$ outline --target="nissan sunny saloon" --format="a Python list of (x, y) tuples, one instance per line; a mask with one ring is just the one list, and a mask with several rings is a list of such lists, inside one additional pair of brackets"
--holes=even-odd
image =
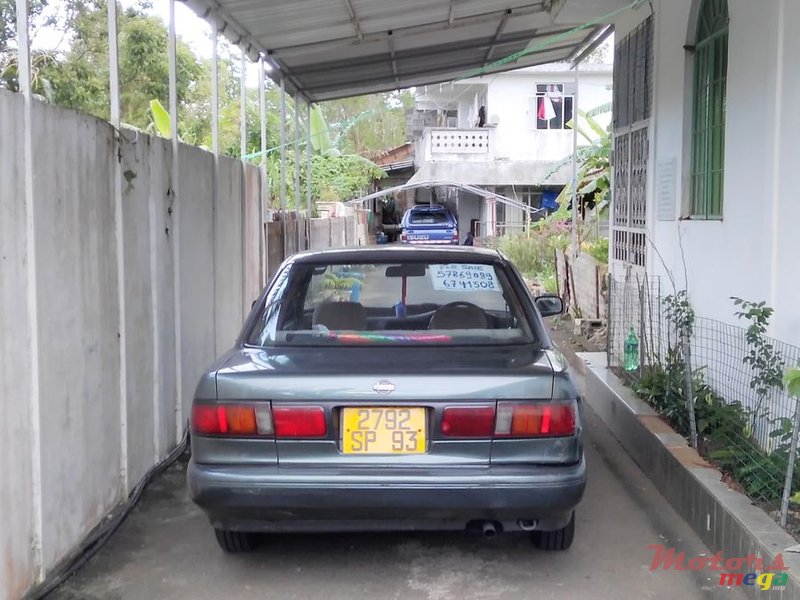
[(287, 259), (255, 304), (234, 347), (207, 370), (197, 386), (192, 411), (192, 455), (187, 477), (192, 498), (209, 517), (220, 546), (227, 552), (250, 551), (264, 533), (405, 530), (474, 530), (488, 536), (504, 532), (527, 532), (536, 546), (549, 550), (566, 550), (574, 540), (575, 511), (586, 487), (582, 403), (562, 356), (554, 349), (541, 317), (561, 313), (561, 299), (550, 296), (532, 298), (516, 269), (498, 252), (482, 249), (395, 246), (301, 253)]

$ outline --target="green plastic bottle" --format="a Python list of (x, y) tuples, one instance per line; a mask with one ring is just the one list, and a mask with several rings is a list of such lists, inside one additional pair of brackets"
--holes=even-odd
[(639, 343), (633, 327), (631, 327), (624, 344), (624, 369), (629, 372), (638, 370), (639, 365), (639, 358), (638, 347)]

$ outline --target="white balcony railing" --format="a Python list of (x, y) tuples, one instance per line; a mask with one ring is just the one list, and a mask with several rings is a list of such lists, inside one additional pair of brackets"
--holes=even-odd
[(494, 155), (493, 143), (494, 139), (494, 130), (490, 128), (426, 128), (423, 140), (425, 151), (425, 159), (433, 161), (444, 160), (488, 160), (493, 159)]

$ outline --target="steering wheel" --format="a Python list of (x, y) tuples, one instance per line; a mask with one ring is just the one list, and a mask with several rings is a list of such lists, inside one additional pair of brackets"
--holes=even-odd
[[(483, 309), (473, 303), (466, 301), (454, 301), (440, 306), (437, 310), (441, 310), (445, 308), (455, 307), (459, 307), (474, 308), (479, 310), (483, 313)], [(433, 311), (434, 313), (437, 311)]]
[[(479, 328), (488, 326), (485, 311), (473, 303), (465, 301), (455, 301), (443, 305), (436, 311), (432, 317), (428, 327), (445, 329), (452, 328)], [(465, 309), (465, 313), (466, 321), (459, 318), (454, 318), (453, 314), (446, 311), (448, 309)], [(445, 320), (441, 323), (436, 320), (440, 314)], [(443, 326), (444, 322), (449, 325)], [(458, 310), (454, 313), (459, 314)], [(480, 316), (479, 320), (476, 315)], [(444, 317), (447, 313), (448, 317)], [(459, 322), (461, 324), (456, 326)]]

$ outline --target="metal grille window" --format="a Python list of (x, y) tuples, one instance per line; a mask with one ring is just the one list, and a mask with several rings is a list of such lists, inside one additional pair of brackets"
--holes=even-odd
[(651, 116), (653, 56), (653, 17), (649, 18), (618, 43), (615, 50), (614, 93), (613, 212), (612, 258), (616, 261), (641, 267), (646, 267), (647, 249), (646, 227), (648, 162), (649, 158), (649, 120)]
[(569, 85), (561, 84), (537, 84), (535, 104), (536, 114), (536, 128), (542, 130), (561, 130), (570, 128), (568, 123), (573, 119), (574, 90)]
[(727, 0), (704, 0), (700, 10), (694, 60), (694, 99), (692, 135), (691, 207), (692, 217), (718, 219), (722, 217), (726, 100), (726, 88), (728, 53), (728, 17)]
[(649, 149), (648, 123), (644, 122), (615, 134), (614, 153), (613, 226), (615, 235), (613, 237), (614, 250), (612, 255), (615, 260), (641, 267), (646, 267), (646, 208)]

